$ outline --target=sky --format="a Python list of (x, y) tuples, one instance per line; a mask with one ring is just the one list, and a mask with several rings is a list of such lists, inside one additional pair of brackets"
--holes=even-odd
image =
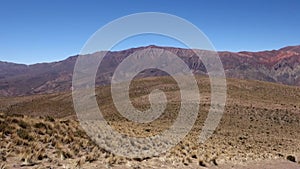
[[(118, 18), (131, 14), (142, 12), (159, 12), (172, 14), (185, 19), (195, 25), (207, 36), (218, 51), (256, 51), (278, 49), (285, 46), (294, 45), (300, 45), (300, 6), (300, 0), (274, 0), (270, 1), (256, 0), (175, 0), (112, 0), (107, 1), (93, 0), (85, 1), (63, 0), (1, 0), (0, 11), (0, 61), (6, 61), (18, 63), (30, 64), (44, 62), (58, 61), (79, 53), (82, 48), (91, 35), (104, 25)], [(152, 35), (144, 35), (130, 38), (117, 45), (113, 50), (120, 50), (133, 47), (151, 45), (170, 46), (181, 47), (181, 44), (170, 38)]]

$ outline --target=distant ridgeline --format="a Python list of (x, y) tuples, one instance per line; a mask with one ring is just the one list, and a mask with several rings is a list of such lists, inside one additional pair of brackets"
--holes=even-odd
[[(219, 52), (219, 55), (224, 67), (225, 71), (227, 77), (243, 79), (248, 79), (272, 82), (282, 84), (300, 86), (300, 46), (290, 46), (278, 50), (255, 52)], [(57, 62), (28, 65), (0, 62), (0, 96), (17, 96), (37, 94), (58, 92), (71, 90), (73, 69), (78, 56), (72, 56), (65, 60)], [(113, 52), (109, 52), (100, 65), (101, 69), (97, 72), (96, 85), (102, 85), (109, 84), (112, 76), (117, 66), (127, 57), (136, 51), (148, 48), (158, 48), (167, 50), (177, 55), (197, 74), (203, 75), (207, 73), (204, 64), (195, 55), (194, 50), (169, 47), (160, 47), (151, 45), (146, 47), (133, 48), (126, 50)], [(163, 72), (158, 70), (145, 70), (138, 75), (138, 77), (159, 76), (167, 75)], [(98, 55), (95, 53), (91, 55)]]

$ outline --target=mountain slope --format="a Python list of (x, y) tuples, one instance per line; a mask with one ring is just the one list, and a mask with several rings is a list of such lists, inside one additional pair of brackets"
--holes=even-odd
[[(289, 46), (278, 50), (255, 52), (219, 52), (219, 55), (223, 64), (225, 71), (227, 77), (257, 80), (272, 82), (283, 84), (300, 86), (300, 46)], [(72, 56), (65, 60), (58, 62), (27, 65), (0, 62), (0, 96), (16, 96), (57, 92), (70, 90), (73, 70), (76, 60), (78, 56)], [(97, 85), (101, 85), (110, 83), (110, 79), (119, 63), (131, 54), (137, 51), (147, 48), (159, 48), (167, 50), (175, 54), (185, 61), (190, 68), (197, 74), (205, 74), (206, 70), (202, 62), (197, 58), (192, 50), (179, 48), (151, 46), (135, 48), (126, 50), (113, 52), (108, 52), (102, 63), (98, 72), (96, 81)], [(147, 70), (141, 73), (139, 77), (156, 76), (165, 75), (160, 71)], [(95, 53), (92, 55), (96, 55), (99, 53)]]

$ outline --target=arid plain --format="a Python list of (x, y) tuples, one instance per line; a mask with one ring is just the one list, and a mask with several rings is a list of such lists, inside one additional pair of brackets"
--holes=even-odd
[[(299, 160), (300, 156), (300, 88), (296, 87), (258, 81), (227, 79), (227, 99), (224, 114), (219, 125), (211, 137), (204, 143), (199, 143), (198, 139), (210, 105), (210, 88), (209, 79), (205, 77), (197, 77), (201, 98), (200, 108), (197, 120), (189, 134), (176, 146), (169, 151), (158, 156), (147, 158), (136, 158), (132, 159), (115, 155), (96, 145), (86, 134), (80, 126), (73, 108), (72, 99), (72, 94), (68, 92), (17, 97), (6, 97), (0, 99), (0, 140), (0, 164), (0, 168), (248, 168), (300, 168)], [(96, 91), (96, 97), (105, 118), (114, 129), (127, 135), (138, 137), (145, 137), (157, 134), (168, 128), (176, 118), (180, 106), (179, 89), (175, 81), (170, 77), (155, 77), (135, 80), (130, 85), (130, 98), (136, 108), (142, 110), (150, 108), (148, 96), (152, 90), (159, 89), (165, 92), (168, 100), (166, 109), (162, 116), (150, 123), (140, 124), (129, 121), (116, 112), (110, 93), (110, 87), (99, 87)]]

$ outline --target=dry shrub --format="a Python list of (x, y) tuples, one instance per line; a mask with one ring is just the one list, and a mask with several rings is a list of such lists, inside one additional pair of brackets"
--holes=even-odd
[(55, 119), (54, 118), (50, 116), (46, 116), (45, 119), (46, 121), (51, 122), (55, 122)]
[(19, 120), (18, 123), (19, 126), (24, 129), (30, 128), (30, 125), (24, 121), (23, 120)]
[(0, 132), (1, 132), (5, 135), (9, 135), (13, 133), (13, 131), (15, 128), (7, 123), (8, 122), (2, 121), (0, 121)]
[(39, 123), (35, 123), (34, 126), (36, 128), (43, 129), (41, 128), (46, 129), (47, 129), (47, 125), (41, 122), (37, 122)]
[(34, 138), (28, 133), (29, 132), (23, 129), (18, 129), (17, 131), (17, 135), (21, 138), (25, 140), (32, 141)]

